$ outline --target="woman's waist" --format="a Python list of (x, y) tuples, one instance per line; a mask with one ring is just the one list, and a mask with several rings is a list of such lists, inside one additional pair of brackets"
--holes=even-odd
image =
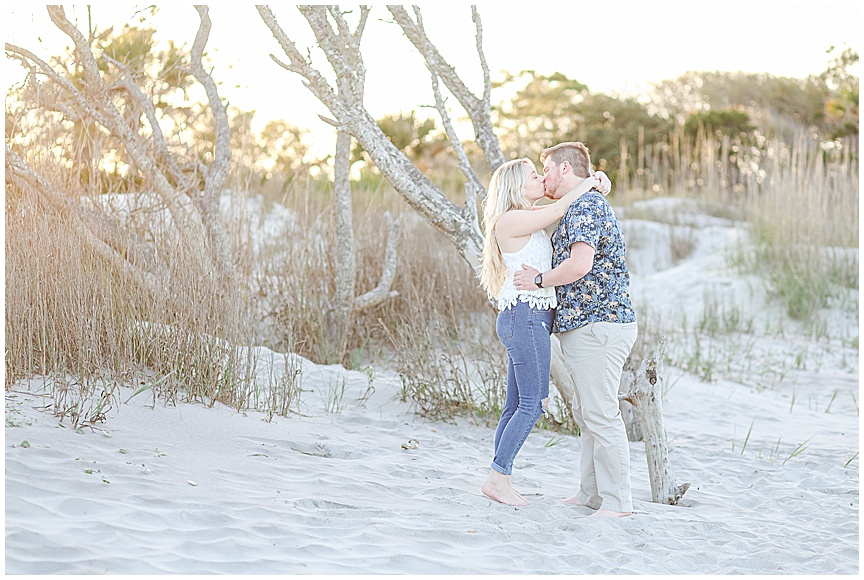
[(506, 293), (508, 294), (532, 296), (556, 296), (555, 287), (546, 287), (528, 290), (520, 290), (515, 287), (512, 276), (509, 276), (502, 287), (502, 294)]
[(513, 305), (518, 302), (527, 302), (540, 308), (544, 309), (555, 308), (557, 304), (556, 292), (554, 287), (549, 287), (531, 290), (516, 290), (511, 278), (503, 286), (499, 299), (499, 310)]

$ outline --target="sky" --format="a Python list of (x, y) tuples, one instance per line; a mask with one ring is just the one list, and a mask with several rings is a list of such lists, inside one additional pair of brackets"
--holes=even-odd
[[(558, 71), (587, 85), (592, 92), (627, 95), (645, 94), (651, 83), (675, 78), (690, 70), (760, 72), (801, 78), (824, 71), (831, 57), (825, 53), (831, 46), (861, 50), (860, 9), (852, 2), (830, 0), (800, 4), (767, 0), (746, 2), (614, 1), (605, 2), (535, 3), (477, 2), (484, 29), (484, 49), (493, 80), (502, 78), (504, 71), (534, 70), (545, 75)], [(255, 110), (258, 130), (268, 120), (281, 119), (310, 130), (315, 149), (332, 147), (336, 131), (317, 118), (329, 112), (303, 86), (300, 78), (274, 64), (269, 54), (288, 60), (251, 3), (210, 3), (213, 26), (208, 47), (214, 80), (221, 83), (220, 96), (243, 110)], [(365, 102), (373, 117), (415, 109), (430, 116), (435, 111), (421, 108), (434, 103), (429, 78), (421, 57), (400, 31), (383, 4), (373, 5), (361, 46), (367, 71)], [(482, 90), (482, 76), (474, 44), (474, 27), (468, 2), (420, 3), (429, 37), (464, 80), (478, 95)], [(43, 5), (5, 5), (3, 23), (5, 41), (29, 49), (46, 60), (71, 42), (51, 22)], [(192, 44), (200, 20), (192, 4), (172, 3), (157, 4), (160, 13), (151, 21), (158, 40)], [(302, 50), (310, 46), (313, 63), (326, 75), (329, 71), (323, 53), (314, 49), (314, 38), (294, 5), (272, 5), (281, 26)], [(136, 12), (150, 5), (118, 2), (92, 4), (93, 20), (100, 27), (136, 22)], [(88, 25), (85, 5), (66, 5), (67, 17), (85, 31)], [(21, 68), (7, 58), (3, 77), (6, 85), (21, 78)], [(459, 130), (461, 138), (471, 138), (471, 130), (463, 124)], [(460, 117), (462, 110), (454, 107), (453, 116)]]

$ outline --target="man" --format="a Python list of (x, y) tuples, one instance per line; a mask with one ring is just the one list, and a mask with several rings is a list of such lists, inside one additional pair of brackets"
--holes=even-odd
[[(624, 422), (620, 414), (617, 395), (622, 369), (637, 337), (637, 325), (629, 294), (629, 274), (625, 262), (625, 245), (618, 219), (605, 197), (593, 189), (576, 200), (562, 219), (552, 237), (553, 250), (552, 269), (543, 273), (526, 266), (513, 277), (517, 290), (555, 286), (558, 304), (552, 331), (558, 334), (566, 363), (574, 380), (576, 391), (573, 402), (573, 415), (581, 430), (580, 491), (564, 502), (598, 510), (591, 516), (618, 517), (631, 515), (633, 510), (629, 469), (629, 449)], [(544, 150), (541, 155), (547, 196), (557, 199), (591, 174), (589, 150), (580, 142), (565, 142)]]

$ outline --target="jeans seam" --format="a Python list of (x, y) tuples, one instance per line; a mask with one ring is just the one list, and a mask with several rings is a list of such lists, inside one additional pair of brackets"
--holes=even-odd
[(537, 369), (538, 375), (536, 376), (538, 388), (541, 383), (541, 378), (539, 374), (539, 363), (540, 359), (538, 350), (537, 345), (536, 334), (536, 330), (534, 324), (534, 320), (535, 312), (532, 308), (531, 313), (531, 324), (529, 325), (534, 357), (534, 359), (537, 363)]

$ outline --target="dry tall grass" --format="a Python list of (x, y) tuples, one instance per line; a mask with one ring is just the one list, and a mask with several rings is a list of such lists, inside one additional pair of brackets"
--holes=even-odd
[[(288, 208), (291, 223), (283, 237), (252, 243), (258, 226), (244, 208), (243, 182), (237, 177), (233, 200), (240, 208), (229, 224), (241, 279), (229, 287), (210, 278), (199, 257), (144, 214), (138, 226), (152, 229), (150, 239), (169, 271), (163, 294), (154, 296), (135, 285), (99, 257), (72, 224), (39, 203), (37, 195), (6, 185), (6, 388), (19, 379), (45, 374), (52, 381), (56, 412), (75, 421), (100, 419), (118, 400), (116, 384), (135, 385), (171, 402), (180, 399), (261, 409), (271, 416), (290, 413), (301, 394), (292, 380), (276, 379), (266, 393), (251, 378), (262, 364), (247, 346), (261, 344), (322, 362), (334, 359), (321, 315), (334, 291), (330, 191), (319, 183), (271, 184), (275, 192), (264, 192), (263, 214), (276, 204)], [(404, 396), (429, 416), (443, 418), (465, 413), (487, 422), (500, 413), (506, 373), (504, 352), (494, 334), (494, 317), (471, 271), (449, 242), (410, 211), (388, 185), (360, 186), (354, 194), (358, 293), (377, 285), (384, 248), (383, 212), (388, 211), (402, 219), (398, 272), (393, 286), (400, 296), (358, 316), (349, 344), (349, 367), (376, 362), (396, 366), (403, 375)], [(677, 161), (647, 154), (651, 180), (643, 183), (649, 195), (668, 192), (697, 198), (707, 205), (746, 219), (753, 225), (755, 248), (742, 263), (766, 273), (771, 284), (787, 301), (791, 316), (805, 317), (832, 300), (837, 287), (858, 288), (857, 248), (858, 240), (858, 161), (849, 147), (825, 151), (805, 140), (795, 144), (769, 143), (778, 154), (752, 159), (708, 139), (692, 150), (676, 145)], [(659, 337), (646, 318), (640, 325), (644, 337), (632, 357), (648, 356)], [(744, 186), (729, 181), (730, 166), (744, 163), (749, 173)], [(646, 195), (629, 191), (622, 196)]]
[(818, 309), (832, 306), (835, 299), (843, 295), (843, 289), (858, 289), (859, 260), (858, 256), (859, 230), (858, 164), (848, 144), (840, 150), (823, 151), (802, 137), (790, 152), (788, 164), (774, 163), (768, 185), (759, 195), (750, 197), (747, 208), (756, 244), (751, 266), (766, 273), (775, 292), (786, 301), (788, 314), (795, 319), (813, 321)]
[(759, 136), (754, 144), (741, 143), (728, 138), (703, 138), (690, 143), (681, 132), (672, 135), (669, 142), (648, 147), (637, 156), (644, 161), (633, 189), (625, 190), (619, 200), (668, 194), (696, 199), (706, 211), (715, 215), (749, 222), (753, 236), (754, 248), (743, 248), (736, 260), (747, 269), (764, 275), (772, 290), (786, 303), (789, 317), (816, 324), (819, 309), (833, 305), (846, 289), (858, 289), (859, 198), (858, 139), (826, 143), (799, 129), (791, 142)]
[(100, 420), (108, 409), (117, 405), (117, 384), (142, 385), (171, 402), (181, 398), (212, 404), (219, 401), (244, 409), (249, 395), (248, 361), (239, 360), (244, 351), (239, 347), (253, 340), (248, 320), (248, 304), (239, 298), (239, 289), (214, 279), (201, 265), (205, 261), (169, 237), (154, 240), (169, 272), (159, 296), (136, 284), (101, 257), (78, 226), (44, 206), (35, 192), (6, 184), (6, 387), (20, 379), (42, 374), (52, 386), (55, 413), (74, 422)]

